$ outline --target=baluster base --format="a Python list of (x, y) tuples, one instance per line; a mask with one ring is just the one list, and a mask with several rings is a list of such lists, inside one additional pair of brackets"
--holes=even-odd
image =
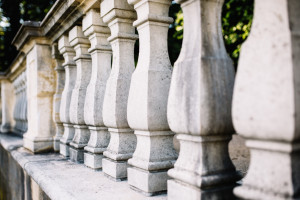
[(82, 147), (81, 149), (75, 148), (71, 146), (70, 145), (69, 151), (70, 155), (69, 156), (71, 161), (74, 162), (79, 163), (83, 163), (84, 161), (84, 150)]
[(84, 164), (88, 167), (92, 168), (93, 169), (101, 169), (102, 167), (102, 160), (104, 156), (102, 155), (104, 154), (95, 154), (87, 152), (85, 152), (84, 155)]
[(168, 180), (168, 199), (177, 200), (187, 199), (194, 200), (204, 200), (208, 199), (219, 200), (232, 200), (237, 198), (233, 195), (233, 188), (237, 185), (230, 185), (222, 187), (218, 187), (216, 190), (215, 188), (209, 189), (201, 189), (197, 187), (175, 180)]
[(75, 130), (75, 134), (73, 139), (71, 143), (70, 142), (70, 146), (72, 146), (79, 149), (82, 148), (84, 148), (87, 144), (89, 140), (90, 136), (90, 131), (89, 131), (87, 126), (83, 125), (74, 125)]
[(242, 186), (234, 189), (235, 195), (240, 199), (263, 199), (269, 200), (300, 199), (300, 175), (299, 171), (300, 165), (300, 143), (291, 143), (279, 141), (272, 141), (248, 139), (246, 141), (246, 146), (250, 149), (251, 157), (249, 169), (246, 176), (243, 180)]
[(107, 158), (103, 158), (102, 161), (102, 166), (104, 174), (108, 176), (111, 179), (115, 181), (119, 181), (126, 180), (127, 178), (127, 168), (128, 166), (127, 161), (117, 161)]
[(148, 196), (152, 196), (166, 192), (167, 188), (167, 183), (168, 177), (167, 170), (163, 171), (154, 172), (148, 171), (133, 167), (129, 167), (128, 170), (128, 182), (132, 189), (136, 190), (143, 193), (144, 195)]
[(69, 157), (70, 155), (70, 146), (68, 144), (60, 143), (60, 154), (64, 156), (65, 157)]
[(23, 146), (28, 149), (34, 153), (39, 153), (44, 152), (53, 151), (53, 139), (52, 137), (48, 138), (38, 138), (34, 137), (32, 138), (29, 136), (24, 135), (23, 138)]

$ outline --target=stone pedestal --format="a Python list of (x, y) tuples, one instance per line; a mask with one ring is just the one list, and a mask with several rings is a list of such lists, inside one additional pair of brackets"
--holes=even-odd
[(103, 119), (105, 126), (107, 126), (110, 133), (110, 141), (106, 151), (104, 152), (104, 156), (109, 159), (103, 159), (103, 172), (115, 179), (123, 179), (127, 177), (126, 164), (127, 166), (127, 160), (132, 157), (136, 144), (136, 139), (132, 131), (129, 127), (127, 120), (127, 106), (128, 96), (132, 72), (134, 71), (134, 44), (137, 37), (132, 23), (136, 18), (136, 14), (133, 9), (126, 1), (120, 0), (104, 0), (101, 4), (101, 15), (105, 23), (107, 23), (111, 31), (111, 35), (108, 39), (112, 47), (113, 55), (113, 59), (112, 70), (108, 79), (105, 92), (103, 110)]
[(15, 123), (13, 118), (13, 114), (15, 101), (15, 96), (13, 92), (14, 90), (12, 83), (7, 80), (3, 79), (2, 81), (1, 79), (1, 97), (2, 115), (2, 119), (1, 130), (0, 130), (2, 133), (6, 133), (10, 132)]
[(107, 39), (110, 35), (110, 31), (106, 24), (101, 20), (99, 9), (90, 9), (87, 13), (83, 20), (83, 29), (84, 33), (89, 39), (91, 43), (91, 47), (89, 50), (92, 60), (92, 74), (91, 79), (87, 87), (86, 97), (84, 107), (84, 121), (88, 126), (90, 133), (90, 139), (86, 147), (84, 148), (87, 152), (84, 157), (85, 159), (85, 165), (96, 170), (102, 168), (102, 163), (103, 153), (106, 149), (108, 145), (110, 137), (107, 127), (104, 126), (102, 113), (104, 97), (106, 87), (106, 83), (111, 70), (111, 47)]
[[(83, 149), (87, 144), (90, 137), (90, 133), (87, 126), (84, 121), (84, 104), (86, 96), (86, 90), (91, 77), (91, 57), (89, 53), (88, 54), (88, 49), (90, 45), (88, 38), (84, 35), (82, 31), (82, 27), (76, 26), (70, 30), (69, 35), (69, 40), (70, 44), (74, 49), (76, 53), (76, 57), (74, 57), (74, 61), (76, 62), (77, 74), (75, 85), (72, 93), (70, 107), (70, 122), (74, 125), (75, 133), (74, 137), (70, 145), (79, 151), (83, 153)], [(76, 151), (70, 151), (70, 159), (77, 158), (81, 159), (81, 157), (76, 155), (71, 154)], [(77, 160), (78, 162), (81, 160)], [(83, 160), (83, 154), (82, 157)]]
[(221, 30), (221, 14), (223, 1), (207, 0), (179, 0), (184, 14), (184, 35), (182, 47), (180, 55), (174, 66), (168, 102), (168, 120), (171, 130), (178, 134), (177, 138), (180, 143), (180, 153), (173, 169), (168, 170), (168, 174), (173, 180), (168, 181), (168, 193), (171, 199), (177, 200), (186, 199), (234, 199), (232, 189), (236, 183), (241, 177), (233, 165), (228, 152), (228, 144), (234, 131), (231, 119), (231, 105), (234, 81), (234, 71), (232, 62), (228, 56), (225, 48)]
[[(299, 35), (300, 25), (300, 1), (290, 1), (286, 0), (278, 1), (268, 1), (255, 1), (254, 16), (255, 16), (249, 37), (242, 47), (239, 62), (234, 91), (232, 109), (234, 126), (237, 133), (246, 138), (246, 145), (250, 150), (251, 156), (250, 165), (246, 176), (243, 180), (242, 186), (235, 189), (234, 192), (239, 199), (265, 199), (269, 200), (274, 199), (278, 200), (289, 199), (300, 199), (300, 129), (300, 120), (299, 116), (300, 110), (299, 102), (300, 96), (300, 47), (300, 39)], [(264, 26), (267, 24), (271, 26)]]
[(169, 25), (174, 20), (168, 16), (168, 11), (172, 0), (152, 1), (129, 0), (128, 2), (133, 5), (137, 12), (138, 18), (133, 24), (137, 29), (139, 33), (140, 48), (138, 64), (132, 76), (128, 102), (128, 122), (130, 127), (134, 129), (137, 140), (137, 146), (132, 158), (128, 162), (132, 167), (128, 169), (128, 182), (131, 186), (140, 190), (148, 195), (153, 195), (167, 190), (167, 170), (172, 168), (177, 158), (177, 153), (173, 146), (173, 140), (174, 134), (169, 128), (167, 120), (167, 102), (170, 84), (171, 80), (172, 68), (168, 55), (167, 44), (167, 40)]
[(28, 115), (28, 130), (26, 134), (24, 134), (24, 147), (30, 150), (35, 153), (53, 150), (53, 138), (55, 131), (52, 115), (53, 96), (55, 91), (55, 79), (54, 70), (52, 66), (51, 53), (51, 49), (48, 45), (36, 43), (28, 54), (26, 60), (27, 64), (26, 69), (27, 81)]
[(69, 159), (74, 162), (81, 163), (83, 163), (84, 159), (84, 149), (82, 148), (76, 148), (78, 147), (74, 148), (71, 144), (69, 147)]
[(53, 119), (55, 123), (56, 129), (56, 133), (54, 137), (54, 145), (53, 147), (55, 152), (59, 152), (60, 150), (60, 140), (62, 136), (64, 131), (63, 126), (63, 124), (60, 119), (60, 108), (62, 93), (64, 88), (65, 82), (65, 71), (63, 65), (62, 67), (63, 60), (62, 56), (59, 53), (58, 48), (58, 44), (56, 43), (52, 45), (52, 58), (54, 59), (56, 67), (55, 66), (56, 76), (56, 91), (53, 98), (54, 98), (53, 103)]
[(65, 70), (65, 82), (63, 91), (61, 97), (60, 109), (59, 112), (60, 120), (63, 124), (64, 128), (64, 132), (62, 137), (60, 140), (60, 154), (64, 155), (66, 157), (70, 156), (69, 155), (69, 144), (72, 140), (74, 136), (75, 132), (74, 128), (70, 121), (70, 105), (72, 93), (75, 83), (77, 74), (76, 69), (76, 65), (73, 59), (75, 55), (75, 51), (74, 50), (69, 43), (69, 40), (68, 36), (64, 35), (59, 39), (58, 46), (58, 48), (61, 54), (63, 55), (64, 59), (64, 63), (62, 64)]
[(129, 129), (114, 129), (110, 128), (109, 130), (110, 134), (110, 141), (109, 145), (104, 153), (105, 159), (103, 159), (103, 169), (104, 173), (112, 177), (113, 179), (118, 180), (123, 180), (127, 178), (127, 160), (132, 157), (132, 155), (136, 146), (136, 140), (133, 133), (133, 130)]

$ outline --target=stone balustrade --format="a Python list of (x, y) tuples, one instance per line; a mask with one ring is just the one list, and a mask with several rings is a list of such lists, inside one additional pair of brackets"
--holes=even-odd
[[(41, 23), (25, 23), (14, 40), (14, 45), (21, 52), (7, 74), (1, 80), (2, 132), (15, 132), (24, 137), (24, 148), (36, 153), (54, 150), (75, 163), (83, 163), (96, 173), (101, 173), (115, 181), (128, 180), (129, 187), (147, 196), (159, 195), (166, 192), (169, 200), (190, 199), (295, 199), (299, 198), (299, 150), (298, 111), (299, 81), (298, 70), (300, 63), (300, 1), (262, 1), (256, 0), (253, 26), (249, 38), (243, 45), (236, 76), (233, 64), (226, 51), (222, 35), (221, 14), (224, 0), (176, 0), (182, 7), (184, 18), (184, 32), (181, 52), (173, 68), (170, 62), (168, 51), (168, 29), (173, 20), (168, 14), (172, 0), (94, 0), (66, 1), (58, 0), (51, 11)], [(251, 152), (251, 164), (246, 177), (240, 182), (242, 177), (234, 165), (228, 151), (230, 142), (235, 132), (244, 137)], [(139, 42), (138, 62), (135, 68), (134, 47), (137, 38)], [(179, 153), (175, 150), (173, 142), (175, 135), (181, 147)]]

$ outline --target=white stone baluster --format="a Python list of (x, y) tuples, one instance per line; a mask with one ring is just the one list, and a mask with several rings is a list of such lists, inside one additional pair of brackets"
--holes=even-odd
[(54, 70), (52, 66), (51, 51), (50, 46), (45, 44), (41, 44), (37, 41), (26, 57), (27, 94), (28, 104), (28, 128), (27, 133), (23, 135), (24, 147), (30, 150), (35, 153), (53, 150), (53, 138), (55, 131), (54, 123), (52, 119), (52, 114), (53, 96), (55, 92), (55, 79)]
[(167, 190), (167, 178), (168, 180), (167, 170), (172, 168), (177, 158), (177, 154), (173, 146), (173, 140), (174, 134), (170, 129), (167, 120), (167, 102), (170, 84), (171, 80), (172, 68), (169, 58), (167, 41), (169, 25), (174, 20), (168, 16), (169, 7), (171, 4), (171, 0), (163, 0), (159, 1), (147, 0), (128, 0), (134, 7), (137, 12), (138, 18), (133, 25), (137, 27), (139, 34), (140, 47), (139, 56), (137, 67), (132, 76), (128, 102), (128, 122), (130, 127), (134, 129), (137, 140), (137, 146), (132, 158), (128, 162), (132, 167), (128, 167), (128, 183), (133, 187), (149, 195)]
[(282, 0), (277, 1), (267, 0), (261, 1), (255, 0), (254, 19), (249, 37), (242, 47), (240, 56), (233, 97), (233, 107), (232, 109), (234, 126), (238, 134), (242, 135), (246, 140), (246, 146), (250, 148), (251, 158), (249, 169), (247, 174), (243, 181), (243, 185), (233, 190), (239, 199), (262, 199), (267, 200), (300, 199), (300, 120), (299, 116), (300, 112), (300, 1), (295, 1)]
[(232, 190), (240, 176), (237, 172), (229, 156), (228, 149), (228, 144), (234, 132), (231, 119), (231, 104), (234, 80), (234, 71), (232, 63), (225, 50), (222, 34), (221, 21), (221, 15), (223, 0), (218, 1), (214, 0), (178, 0), (183, 10), (184, 18), (184, 36), (182, 48), (180, 55), (174, 66), (168, 102), (168, 119), (171, 130), (177, 133), (177, 137), (180, 143), (180, 151), (178, 159), (175, 164), (173, 169), (169, 170), (168, 173), (172, 180), (168, 180), (168, 198), (173, 200), (190, 199), (234, 199)]
[(52, 46), (52, 57), (54, 60), (56, 67), (55, 65), (56, 77), (56, 91), (53, 98), (54, 98), (53, 103), (53, 119), (55, 123), (56, 129), (56, 133), (54, 137), (54, 151), (59, 152), (60, 150), (60, 140), (62, 137), (64, 131), (63, 124), (60, 119), (60, 108), (62, 93), (65, 83), (65, 71), (63, 65), (62, 67), (63, 59), (58, 50), (58, 45), (59, 44), (55, 43)]
[(74, 61), (76, 62), (77, 74), (75, 85), (72, 93), (70, 109), (70, 120), (73, 125), (74, 123), (75, 133), (74, 137), (70, 145), (74, 148), (70, 148), (70, 160), (77, 162), (83, 162), (84, 155), (83, 153), (83, 149), (87, 144), (90, 137), (90, 133), (87, 126), (84, 121), (84, 105), (86, 94), (86, 90), (91, 77), (92, 66), (90, 53), (89, 55), (88, 51), (90, 44), (88, 38), (83, 34), (81, 26), (75, 26), (69, 33), (69, 40), (70, 44), (74, 49), (76, 53), (76, 57), (74, 57)]
[(108, 145), (110, 136), (107, 127), (104, 126), (102, 113), (104, 97), (106, 87), (106, 83), (111, 71), (111, 55), (112, 57), (111, 47), (107, 39), (110, 35), (110, 30), (100, 17), (100, 13), (98, 9), (89, 10), (83, 20), (83, 27), (84, 33), (89, 39), (91, 43), (91, 48), (89, 49), (92, 59), (92, 75), (87, 90), (84, 108), (84, 119), (90, 130), (90, 139), (87, 145), (84, 149), (87, 151), (84, 155), (84, 161), (85, 165), (94, 169), (102, 168), (102, 163), (103, 153), (106, 149)]
[(68, 36), (64, 35), (59, 39), (58, 46), (59, 50), (62, 55), (63, 55), (64, 59), (64, 63), (62, 64), (65, 70), (65, 82), (64, 87), (61, 98), (60, 110), (59, 115), (60, 113), (60, 120), (63, 124), (64, 128), (64, 133), (60, 141), (60, 154), (61, 154), (66, 157), (69, 157), (69, 145), (73, 138), (75, 133), (75, 130), (70, 120), (70, 105), (72, 93), (72, 91), (75, 85), (77, 72), (76, 69), (76, 65), (74, 61), (75, 53), (74, 49), (73, 49), (69, 43), (69, 40)]
[(124, 0), (104, 0), (101, 4), (101, 15), (105, 23), (107, 23), (111, 31), (111, 35), (108, 39), (111, 44), (113, 52), (113, 61), (111, 73), (107, 82), (104, 100), (103, 111), (103, 116), (104, 124), (107, 126), (111, 136), (108, 148), (104, 153), (105, 158), (102, 159), (103, 171), (104, 173), (116, 179), (123, 179), (127, 177), (127, 160), (131, 158), (136, 146), (136, 138), (129, 126), (127, 120), (127, 104), (130, 84), (132, 72), (134, 71), (134, 44), (137, 37), (135, 30), (131, 23), (136, 19), (136, 14), (131, 6)]
[(2, 79), (4, 80), (1, 80), (1, 96), (2, 116), (1, 133), (6, 133), (10, 132), (15, 123), (13, 118), (15, 101), (14, 88), (13, 84), (7, 80), (6, 79)]

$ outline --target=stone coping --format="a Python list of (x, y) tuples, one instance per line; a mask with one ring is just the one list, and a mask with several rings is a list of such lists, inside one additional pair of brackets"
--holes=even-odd
[(131, 189), (126, 181), (118, 182), (111, 180), (104, 175), (102, 171), (95, 171), (89, 168), (84, 165), (71, 162), (60, 155), (55, 153), (38, 154), (34, 155), (22, 147), (23, 139), (19, 137), (4, 134), (0, 134), (0, 143), (12, 156), (28, 174), (51, 199), (56, 200), (82, 200), (106, 199), (113, 200), (117, 199), (132, 200), (142, 200), (146, 199), (159, 200), (167, 200), (167, 194), (151, 197), (147, 197)]

